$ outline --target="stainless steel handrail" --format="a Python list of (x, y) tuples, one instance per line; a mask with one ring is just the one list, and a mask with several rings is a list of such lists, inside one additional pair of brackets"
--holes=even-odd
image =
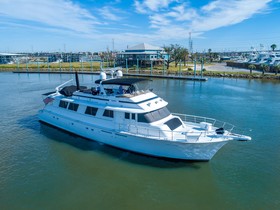
[(219, 128), (223, 128), (228, 131), (231, 132), (235, 127), (234, 125), (229, 123), (217, 120), (213, 118), (202, 117), (202, 116), (189, 115), (177, 113), (171, 113), (175, 116), (178, 116), (183, 122), (190, 123), (198, 123), (204, 122), (212, 124), (214, 127)]

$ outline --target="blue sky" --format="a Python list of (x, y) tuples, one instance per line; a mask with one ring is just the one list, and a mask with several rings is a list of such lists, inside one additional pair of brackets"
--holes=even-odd
[(193, 51), (207, 51), (210, 47), (211, 51), (250, 50), (251, 46), (259, 50), (262, 47), (267, 50), (273, 43), (280, 47), (280, 0), (150, 0), (60, 0), (0, 0), (0, 52), (10, 52), (65, 51), (69, 52), (88, 51), (92, 52), (110, 50), (123, 50), (130, 46), (136, 45), (143, 42), (158, 46), (177, 44), (188, 48), (189, 33), (192, 33)]

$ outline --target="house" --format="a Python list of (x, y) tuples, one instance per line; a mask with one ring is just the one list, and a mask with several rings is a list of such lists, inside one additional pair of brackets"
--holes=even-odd
[(169, 56), (164, 50), (165, 49), (155, 46), (144, 43), (142, 43), (135, 46), (129, 47), (123, 52), (117, 53), (116, 57), (116, 61), (117, 65), (122, 66), (131, 66), (135, 65), (141, 67), (145, 67), (153, 65), (162, 65), (165, 60), (168, 60)]

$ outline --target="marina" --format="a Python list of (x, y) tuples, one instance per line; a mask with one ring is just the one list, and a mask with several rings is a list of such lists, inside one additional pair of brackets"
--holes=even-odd
[[(280, 205), (278, 193), (280, 183), (278, 178), (280, 161), (278, 153), (279, 143), (279, 100), (280, 95), (279, 82), (275, 81), (250, 80), (221, 78), (209, 78), (207, 82), (201, 82), (184, 80), (158, 79), (153, 80), (154, 91), (169, 102), (168, 109), (172, 112), (181, 112), (205, 116), (214, 117), (223, 121), (229, 121), (236, 125), (253, 130), (249, 134), (253, 140), (248, 142), (232, 142), (226, 145), (208, 162), (176, 161), (140, 155), (111, 147), (81, 138), (55, 128), (39, 123), (38, 118), (38, 111), (44, 107), (41, 94), (52, 91), (55, 87), (75, 77), (70, 74), (29, 74), (1, 73), (0, 80), (0, 92), (2, 99), (0, 106), (2, 119), (0, 123), (1, 130), (0, 153), (0, 193), (1, 201), (0, 205), (2, 209), (37, 209), (43, 207), (47, 209), (62, 208), (131, 209), (163, 209), (167, 207), (181, 209), (189, 208), (204, 209), (278, 209)], [(91, 84), (100, 77), (98, 75), (80, 75), (81, 84)]]
[(107, 1), (57, 0), (40, 1), (28, 0), (11, 1), (5, 0), (0, 3), (1, 30), (0, 61), (0, 210), (170, 210), (280, 210), (280, 151), (280, 38), (279, 34), (280, 0), (241, 1), (237, 0), (180, 1), (176, 0), (147, 0)]

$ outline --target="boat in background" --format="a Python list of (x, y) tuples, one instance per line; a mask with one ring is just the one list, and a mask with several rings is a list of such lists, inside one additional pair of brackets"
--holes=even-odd
[(279, 65), (280, 61), (280, 53), (278, 52), (273, 52), (275, 53), (271, 53), (269, 56), (269, 60), (268, 61), (269, 65), (270, 65), (274, 66)]
[(228, 123), (218, 121), (214, 119), (190, 115), (174, 113), (170, 113), (167, 107), (168, 103), (152, 91), (149, 87), (150, 80), (139, 78), (123, 78), (121, 69), (111, 69), (111, 73), (114, 77), (108, 79), (105, 72), (100, 72), (100, 78), (93, 87), (80, 86), (77, 71), (76, 74), (76, 85), (67, 85), (69, 81), (57, 87), (54, 92), (45, 94), (45, 107), (39, 111), (39, 120), (44, 123), (48, 124), (83, 137), (92, 140), (122, 149), (142, 154), (159, 157), (188, 160), (199, 160), (208, 161), (217, 153), (219, 149), (232, 140), (239, 140), (244, 141), (251, 140), (251, 137), (233, 132), (236, 127)]

